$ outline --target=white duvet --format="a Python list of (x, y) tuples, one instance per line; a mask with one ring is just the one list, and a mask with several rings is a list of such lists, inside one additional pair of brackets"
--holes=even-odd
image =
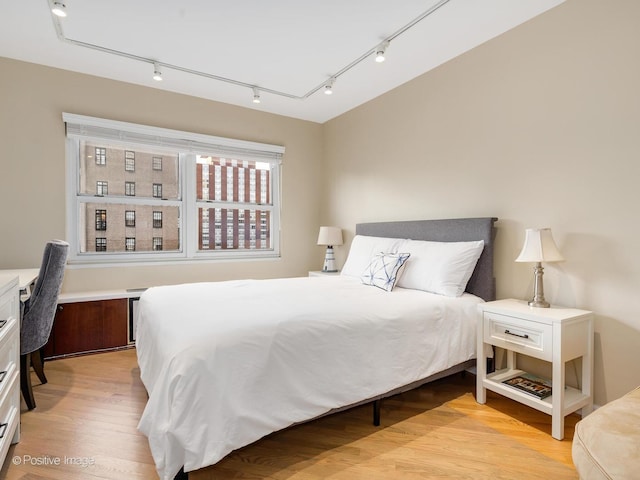
[(311, 419), (330, 410), (376, 396), (423, 378), (475, 357), (475, 331), (478, 297), (467, 294), (454, 298), (400, 288), (389, 293), (348, 277), (336, 276), (263, 280), (249, 280), (178, 285), (148, 289), (140, 298), (137, 328), (137, 351), (142, 380), (150, 396), (139, 424), (139, 430), (147, 436), (160, 479), (171, 480), (183, 465), (189, 471), (214, 464), (230, 452), (295, 423)]

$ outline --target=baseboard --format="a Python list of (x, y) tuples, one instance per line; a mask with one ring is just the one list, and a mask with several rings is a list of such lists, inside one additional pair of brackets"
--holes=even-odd
[(101, 353), (105, 353), (123, 350), (131, 349), (135, 348), (135, 344), (128, 344), (130, 345), (109, 348), (92, 350), (88, 351), (78, 352), (60, 355), (44, 357), (46, 361), (66, 358), (70, 358), (82, 356), (91, 355)]

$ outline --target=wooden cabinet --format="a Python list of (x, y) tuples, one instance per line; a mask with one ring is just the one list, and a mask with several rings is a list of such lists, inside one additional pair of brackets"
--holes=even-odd
[(86, 353), (128, 346), (128, 298), (115, 299), (91, 301), (59, 304), (49, 341), (45, 346), (44, 354), (45, 358), (49, 358), (73, 354)]
[(18, 442), (20, 437), (20, 422), (19, 355), (20, 333), (18, 277), (9, 277), (5, 275), (0, 275), (0, 467), (7, 454), (10, 444)]

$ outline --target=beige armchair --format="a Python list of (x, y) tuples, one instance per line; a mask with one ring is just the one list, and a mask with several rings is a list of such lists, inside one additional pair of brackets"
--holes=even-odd
[(640, 387), (625, 395), (599, 408), (577, 423), (574, 435), (572, 449), (573, 460), (581, 480), (628, 479), (640, 478)]

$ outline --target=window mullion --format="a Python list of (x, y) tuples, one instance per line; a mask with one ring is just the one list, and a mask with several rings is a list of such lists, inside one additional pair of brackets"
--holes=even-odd
[(168, 200), (154, 199), (150, 197), (118, 196), (108, 196), (104, 197), (100, 196), (82, 195), (78, 195), (77, 200), (78, 204), (87, 203), (115, 204), (138, 205), (145, 205), (162, 207), (163, 206), (173, 206), (182, 207), (182, 200)]
[(205, 201), (199, 200), (201, 201), (196, 201), (196, 206), (199, 208), (222, 208), (248, 210), (274, 210), (274, 204), (267, 204), (245, 203), (238, 202), (220, 201), (213, 200)]
[(184, 207), (182, 212), (183, 216), (182, 222), (184, 233), (185, 249), (187, 257), (192, 258), (197, 251), (198, 231), (198, 221), (197, 208), (195, 204), (196, 200), (196, 154), (182, 154), (181, 158), (183, 166), (183, 201)]
[(66, 237), (70, 245), (70, 251), (73, 255), (80, 251), (80, 247), (82, 240), (80, 236), (84, 231), (78, 215), (79, 209), (79, 204), (77, 194), (80, 190), (80, 173), (79, 140), (68, 138), (66, 142), (66, 158), (68, 167), (66, 180), (67, 206), (67, 233)]

